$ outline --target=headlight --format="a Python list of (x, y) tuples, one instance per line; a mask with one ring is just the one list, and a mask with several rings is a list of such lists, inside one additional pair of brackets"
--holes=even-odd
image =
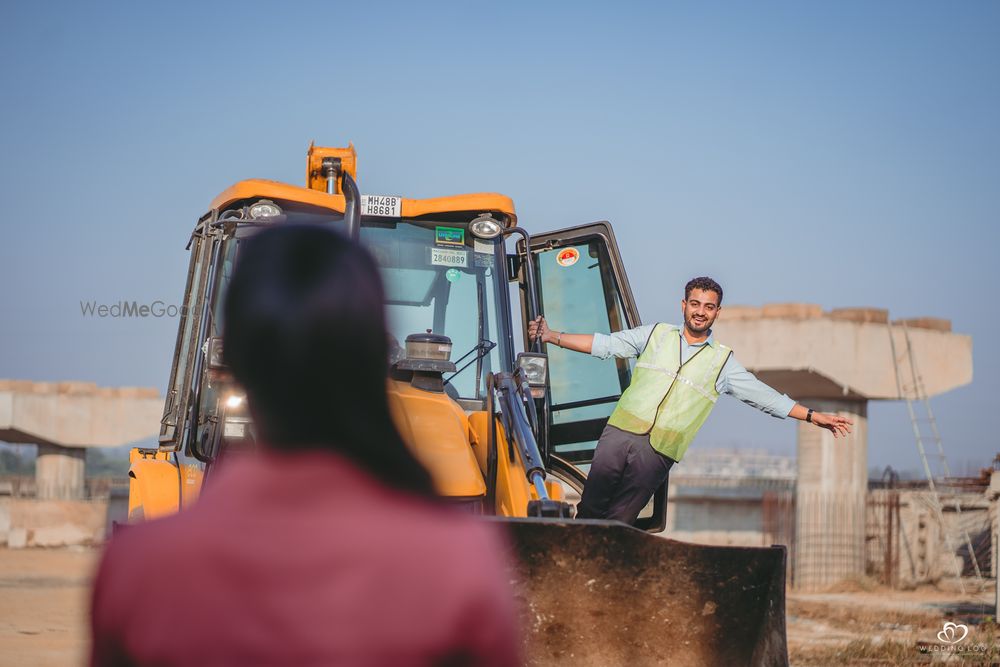
[(256, 220), (276, 217), (282, 215), (282, 209), (272, 201), (264, 199), (257, 202), (250, 206), (249, 211), (250, 218)]
[(239, 408), (243, 403), (245, 399), (244, 395), (232, 394), (226, 400), (226, 404), (227, 408), (232, 409)]
[(472, 235), (481, 239), (493, 239), (500, 235), (503, 229), (500, 223), (496, 220), (488, 213), (483, 213), (472, 221), (469, 228)]
[(517, 365), (522, 371), (531, 391), (533, 397), (540, 398), (544, 396), (545, 388), (547, 384), (547, 367), (548, 357), (544, 354), (523, 352), (517, 355)]
[(225, 367), (223, 356), (223, 339), (220, 337), (211, 337), (206, 344), (207, 362), (210, 369), (221, 369)]

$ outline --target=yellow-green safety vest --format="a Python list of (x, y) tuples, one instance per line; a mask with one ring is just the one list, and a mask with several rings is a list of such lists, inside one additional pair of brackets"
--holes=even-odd
[(630, 385), (622, 395), (608, 423), (622, 430), (641, 435), (648, 434), (654, 449), (676, 461), (680, 461), (713, 408), (719, 395), (716, 386), (717, 380), (732, 351), (729, 347), (715, 342), (703, 345), (685, 362), (681, 361), (682, 345), (680, 329), (666, 324), (656, 324), (645, 348), (638, 358)]

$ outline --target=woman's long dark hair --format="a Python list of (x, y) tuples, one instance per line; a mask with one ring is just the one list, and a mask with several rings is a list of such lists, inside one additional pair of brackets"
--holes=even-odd
[(432, 479), (404, 443), (391, 418), (386, 391), (388, 345), (382, 284), (374, 261), (364, 248), (328, 227), (291, 225), (268, 229), (243, 242), (225, 302), (224, 359), (243, 388), (263, 439), (276, 450), (327, 449), (339, 452), (387, 484), (422, 495), (433, 495)]

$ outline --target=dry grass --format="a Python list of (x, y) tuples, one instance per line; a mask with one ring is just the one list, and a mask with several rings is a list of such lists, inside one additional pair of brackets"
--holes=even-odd
[(896, 641), (878, 642), (867, 640), (853, 640), (843, 646), (831, 647), (820, 647), (797, 651), (791, 655), (791, 664), (797, 667), (861, 666), (884, 665), (923, 665), (944, 661), (947, 655), (947, 664), (960, 665), (993, 665), (1000, 664), (1000, 648), (995, 642), (992, 646), (970, 640), (971, 645), (986, 646), (986, 651), (968, 650), (962, 653), (939, 654), (928, 648), (912, 643)]
[(863, 575), (850, 578), (829, 587), (823, 592), (832, 593), (850, 593), (873, 592), (886, 588), (875, 580), (869, 577)]
[(791, 654), (791, 663), (796, 667), (819, 667), (865, 665), (910, 665), (929, 664), (930, 656), (921, 655), (913, 646), (898, 642), (885, 642), (875, 643), (868, 640), (854, 640), (844, 646), (830, 647), (818, 647), (796, 651)]
[[(913, 604), (913, 595), (875, 587), (870, 591), (864, 591), (862, 586), (839, 586), (832, 600), (818, 600), (794, 596), (789, 599), (787, 607), (790, 658), (793, 667), (815, 667), (863, 665), (920, 665), (940, 662), (947, 659), (947, 664), (964, 665), (981, 665), (1000, 664), (1000, 629), (986, 613), (975, 611), (976, 605), (953, 600), (948, 604), (934, 600), (941, 592), (927, 591), (922, 598), (933, 600), (924, 606)], [(938, 647), (951, 648), (936, 638), (946, 621), (968, 624), (969, 635), (956, 645), (966, 651), (942, 653)]]

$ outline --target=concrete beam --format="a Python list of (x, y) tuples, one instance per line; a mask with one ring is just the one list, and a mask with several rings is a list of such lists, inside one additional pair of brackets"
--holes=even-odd
[(0, 380), (0, 441), (54, 445), (65, 448), (94, 447), (111, 447), (136, 442), (158, 434), (164, 401), (155, 388), (126, 387), (122, 388), (100, 387), (93, 383), (73, 382), (46, 383), (14, 380)]
[[(761, 307), (723, 306), (715, 328), (717, 339), (732, 347), (737, 359), (764, 381), (794, 398), (856, 399), (902, 399), (897, 386), (892, 342), (903, 373), (903, 393), (913, 396), (913, 384), (909, 370), (904, 331), (899, 323), (890, 326), (886, 311), (872, 308), (841, 309), (824, 313), (820, 307), (810, 304), (774, 304)], [(930, 318), (907, 321), (915, 360), (927, 395), (932, 396), (972, 382), (972, 340), (970, 336), (952, 333), (949, 322)]]

